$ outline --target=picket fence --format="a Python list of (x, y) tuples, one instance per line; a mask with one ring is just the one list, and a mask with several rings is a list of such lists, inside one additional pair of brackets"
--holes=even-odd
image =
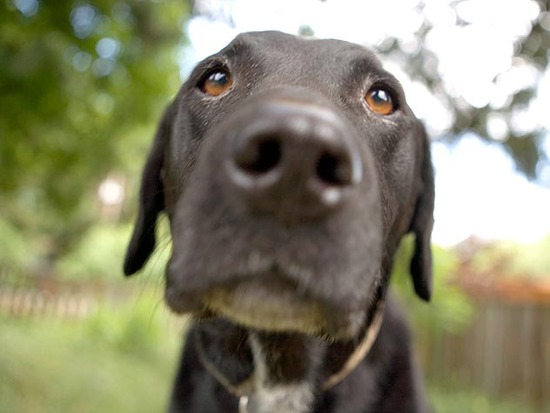
[(35, 290), (20, 290), (0, 289), (0, 314), (21, 317), (52, 317), (64, 319), (79, 319), (90, 316), (96, 313), (98, 309), (98, 302), (92, 297), (70, 293), (63, 293), (59, 294)]

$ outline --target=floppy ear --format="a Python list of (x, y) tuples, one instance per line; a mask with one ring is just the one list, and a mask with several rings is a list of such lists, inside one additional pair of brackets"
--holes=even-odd
[(132, 237), (126, 255), (123, 268), (125, 275), (131, 275), (138, 271), (142, 268), (154, 249), (156, 241), (156, 223), (158, 215), (164, 208), (164, 191), (161, 176), (164, 160), (164, 151), (171, 131), (173, 114), (172, 106), (169, 106), (164, 114), (155, 136), (154, 142), (147, 159), (142, 176), (139, 200), (139, 209)]
[(429, 140), (423, 125), (418, 121), (417, 130), (417, 136), (419, 148), (421, 149), (419, 154), (421, 161), (421, 188), (417, 201), (413, 218), (410, 229), (415, 234), (415, 245), (413, 254), (410, 265), (410, 270), (412, 277), (415, 291), (419, 297), (426, 301), (430, 300), (432, 292), (432, 266), (431, 243), (431, 235), (434, 222), (433, 214), (435, 193), (434, 182), (434, 174), (431, 161)]

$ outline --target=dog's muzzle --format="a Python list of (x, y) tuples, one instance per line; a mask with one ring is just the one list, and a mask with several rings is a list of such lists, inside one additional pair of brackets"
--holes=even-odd
[(382, 244), (380, 196), (373, 161), (364, 137), (360, 137), (344, 115), (318, 93), (306, 90), (280, 88), (253, 97), (225, 120), (204, 140), (187, 188), (177, 203), (172, 225), (173, 252), (167, 273), (167, 302), (178, 312), (191, 312), (199, 316), (213, 315), (226, 317), (246, 326), (274, 331), (293, 331), (334, 336), (351, 336), (361, 328), (378, 275)]

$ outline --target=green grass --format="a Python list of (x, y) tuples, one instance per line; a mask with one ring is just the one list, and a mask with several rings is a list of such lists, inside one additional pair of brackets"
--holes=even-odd
[(136, 298), (137, 303), (119, 307), (106, 305), (91, 319), (75, 321), (43, 319), (28, 320), (0, 318), (0, 412), (34, 413), (75, 412), (81, 413), (104, 412), (165, 412), (172, 378), (177, 361), (182, 327), (176, 326), (162, 310), (158, 309), (155, 300), (145, 295)]
[[(166, 411), (166, 406), (177, 361), (184, 325), (167, 314), (157, 292), (152, 294), (143, 288), (141, 293), (132, 295), (117, 305), (105, 302), (97, 314), (85, 320), (62, 320), (47, 318), (22, 319), (0, 316), (0, 412), (15, 413), (108, 413), (142, 412), (153, 413)], [(437, 413), (523, 413), (521, 406), (510, 402), (496, 402), (474, 391), (459, 390), (431, 386), (429, 396)]]
[(456, 389), (443, 388), (436, 386), (431, 386), (429, 390), (429, 397), (435, 413), (526, 413), (530, 411), (526, 406), (514, 400), (494, 400), (474, 390)]

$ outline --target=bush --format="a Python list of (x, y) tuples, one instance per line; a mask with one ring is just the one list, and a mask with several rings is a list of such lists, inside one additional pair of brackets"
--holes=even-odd
[(412, 237), (407, 237), (402, 244), (396, 256), (392, 278), (401, 299), (406, 302), (406, 306), (411, 312), (412, 321), (419, 326), (418, 330), (427, 329), (444, 330), (450, 332), (457, 332), (467, 326), (473, 315), (473, 305), (466, 295), (456, 286), (451, 283), (452, 277), (456, 275), (458, 260), (455, 252), (435, 246), (432, 247), (433, 255), (433, 294), (430, 304), (422, 303), (415, 295), (409, 270), (409, 264), (413, 248)]
[(481, 273), (496, 274), (500, 276), (504, 276), (528, 278), (550, 278), (550, 270), (550, 237), (539, 242), (528, 244), (521, 244), (513, 242), (505, 242), (503, 241), (481, 248), (474, 258), (472, 263), (473, 269)]
[[(125, 254), (131, 233), (131, 226), (121, 226), (99, 225), (89, 230), (76, 248), (70, 253), (61, 259), (57, 268), (59, 279), (82, 280), (113, 280), (122, 279), (122, 267)], [(170, 247), (166, 233), (167, 229), (165, 224), (159, 228), (159, 244), (154, 255), (150, 259), (145, 271), (148, 276), (160, 279), (164, 269), (164, 265), (168, 258)]]
[(0, 273), (4, 273), (8, 274), (14, 272), (19, 273), (30, 266), (31, 264), (28, 252), (30, 250), (28, 242), (18, 230), (7, 221), (0, 219)]
[(16, 319), (0, 318), (0, 340), (2, 347), (0, 354), (0, 412), (37, 413), (77, 412), (82, 413), (117, 412), (161, 412), (165, 410), (179, 353), (182, 327), (176, 325), (158, 305), (158, 297), (143, 291), (139, 297), (132, 296), (130, 304), (103, 304), (98, 314), (86, 320), (70, 321), (43, 319)]

